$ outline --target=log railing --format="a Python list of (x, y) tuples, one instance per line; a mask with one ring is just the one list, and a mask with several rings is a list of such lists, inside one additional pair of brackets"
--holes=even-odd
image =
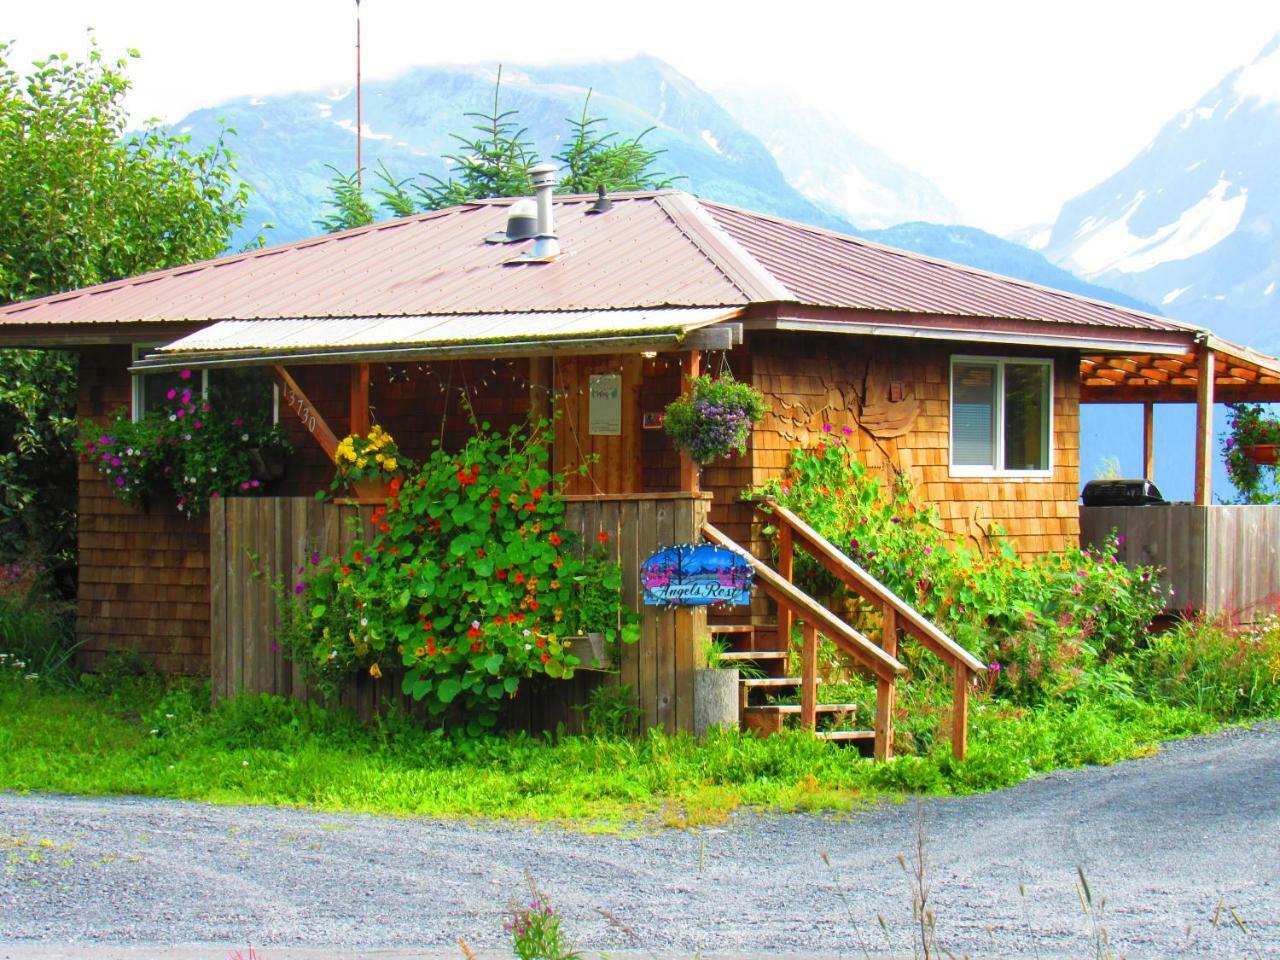
[[(843, 584), (882, 612), (882, 651), (896, 661), (899, 630), (913, 637), (942, 660), (952, 671), (952, 753), (958, 759), (963, 759), (967, 751), (968, 705), (969, 691), (975, 676), (985, 671), (984, 664), (948, 636), (867, 571), (852, 560), (795, 513), (771, 499), (757, 502), (757, 508), (775, 521), (778, 528), (778, 573), (789, 582), (794, 576), (794, 547), (800, 546)], [(891, 680), (877, 674), (876, 753), (881, 756), (880, 744), (884, 730), (885, 758), (890, 755), (892, 747), (891, 731), (895, 686)], [(793, 611), (779, 604), (779, 634), (785, 639), (790, 637)], [(812, 715), (813, 707), (805, 705), (804, 697), (814, 697), (817, 693), (802, 686), (802, 717)], [(807, 648), (810, 636), (806, 623), (805, 642)]]

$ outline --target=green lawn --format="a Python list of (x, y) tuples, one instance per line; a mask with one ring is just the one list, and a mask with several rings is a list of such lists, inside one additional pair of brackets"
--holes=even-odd
[(161, 796), (230, 804), (280, 804), (327, 810), (422, 816), (508, 818), (569, 822), (585, 828), (640, 824), (693, 825), (718, 821), (740, 805), (771, 811), (848, 810), (870, 798), (913, 792), (960, 793), (1008, 786), (1037, 773), (1084, 764), (1106, 764), (1148, 753), (1159, 740), (1210, 729), (1215, 721), (1195, 709), (1125, 702), (1089, 702), (1028, 710), (980, 702), (974, 707), (970, 757), (957, 764), (942, 746), (883, 765), (861, 759), (855, 752), (795, 732), (764, 739), (733, 733), (714, 735), (700, 745), (688, 737), (651, 734), (633, 739), (573, 737), (538, 739), (522, 735), (471, 740), (425, 731), (398, 717), (365, 727), (347, 715), (267, 697), (234, 700), (209, 711), (207, 687), (189, 683), (168, 685), (155, 678), (88, 681), (56, 690), (13, 671), (0, 671), (0, 790)]

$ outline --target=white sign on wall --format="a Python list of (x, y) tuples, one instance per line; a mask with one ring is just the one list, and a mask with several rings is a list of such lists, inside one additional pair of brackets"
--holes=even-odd
[(589, 434), (599, 436), (622, 436), (622, 377), (618, 374), (599, 374), (589, 376)]

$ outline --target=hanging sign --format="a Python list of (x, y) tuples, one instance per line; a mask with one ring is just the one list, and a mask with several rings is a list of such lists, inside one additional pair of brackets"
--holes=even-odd
[(622, 377), (618, 374), (599, 374), (589, 376), (589, 434), (599, 436), (620, 436), (622, 432)]
[(641, 576), (645, 605), (748, 605), (750, 601), (754, 571), (743, 557), (725, 548), (707, 544), (689, 544), (664, 548), (651, 555), (642, 565)]

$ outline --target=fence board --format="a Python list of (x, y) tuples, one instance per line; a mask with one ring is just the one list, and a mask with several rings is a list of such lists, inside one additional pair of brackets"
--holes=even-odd
[(1247, 617), (1275, 607), (1280, 597), (1280, 508), (1266, 506), (1174, 504), (1154, 507), (1082, 507), (1080, 511), (1081, 541), (1083, 545), (1100, 544), (1113, 529), (1126, 538), (1119, 558), (1130, 565), (1158, 565), (1166, 568), (1161, 580), (1176, 591), (1171, 606), (1175, 610), (1193, 609), (1210, 613)]
[[(318, 699), (295, 668), (272, 649), (277, 623), (276, 578), (291, 598), (293, 587), (312, 572), (309, 557), (314, 550), (331, 557), (345, 555), (362, 531), (367, 533), (370, 508), (317, 502), (306, 497), (225, 500), (212, 509), (211, 577), (212, 671), (216, 697), (264, 692), (289, 696), (301, 701)], [(643, 607), (639, 573), (642, 561), (657, 548), (694, 539), (706, 511), (705, 501), (679, 494), (600, 499), (575, 499), (566, 504), (566, 526), (580, 534), (584, 550), (596, 548), (601, 530), (609, 534), (607, 551), (623, 565), (623, 601), (641, 613), (641, 639), (623, 650), (619, 677), (581, 670), (571, 681), (545, 684), (540, 692), (525, 688), (506, 710), (507, 723), (534, 730), (553, 729), (562, 722), (571, 732), (583, 728), (583, 707), (592, 689), (601, 682), (623, 682), (632, 685), (644, 724), (672, 731), (691, 728), (694, 653), (705, 632), (705, 612)], [(379, 682), (365, 675), (354, 679), (339, 701), (367, 719), (390, 704), (409, 705), (391, 677)]]

